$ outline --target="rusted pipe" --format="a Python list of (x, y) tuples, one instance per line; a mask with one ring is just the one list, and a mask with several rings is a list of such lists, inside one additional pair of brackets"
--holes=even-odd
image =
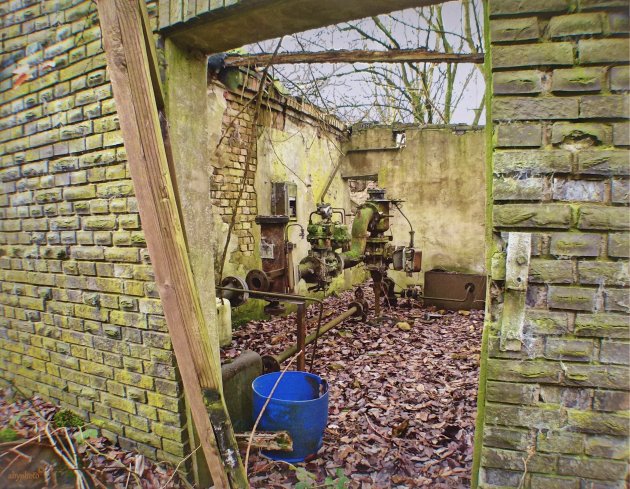
[[(360, 311), (361, 305), (354, 305), (346, 311), (325, 324), (319, 329), (319, 335), (316, 333), (312, 333), (305, 338), (304, 347), (307, 346), (330, 330), (337, 326), (350, 317)], [(301, 350), (296, 343), (279, 354), (272, 357), (278, 365), (280, 364), (293, 356)]]
[(324, 302), (321, 300), (316, 298), (293, 294), (289, 294), (269, 292), (256, 291), (250, 290), (245, 290), (231, 287), (219, 286), (214, 287), (219, 290), (234, 292), (244, 293), (248, 293), (249, 295), (258, 296), (263, 298), (266, 297), (276, 298), (282, 300), (297, 302), (311, 301), (317, 303), (321, 304)]

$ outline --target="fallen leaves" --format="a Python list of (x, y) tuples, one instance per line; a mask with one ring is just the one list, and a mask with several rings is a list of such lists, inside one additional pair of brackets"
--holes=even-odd
[[(479, 311), (436, 311), (411, 302), (394, 309), (385, 309), (382, 318), (368, 317), (366, 323), (352, 318), (320, 339), (314, 372), (327, 380), (330, 386), (329, 422), (324, 437), (324, 445), (317, 457), (303, 465), (306, 470), (317, 475), (320, 483), (341, 468), (350, 479), (350, 487), (368, 489), (400, 487), (463, 488), (469, 486), (476, 405), (480, 343), (484, 314)], [(264, 354), (276, 354), (295, 342), (295, 318), (290, 316), (249, 323), (234, 333), (234, 342), (222, 352), (224, 359), (233, 358), (244, 348)], [(250, 469), (252, 487), (294, 487), (295, 475), (287, 465), (255, 456)], [(326, 299), (326, 310), (339, 314), (350, 300), (350, 292)], [(316, 308), (309, 308), (309, 333), (316, 327)], [(365, 294), (371, 299), (371, 288), (364, 287)]]
[[(119, 489), (156, 489), (180, 489), (185, 487), (170, 465), (147, 460), (143, 455), (132, 451), (123, 450), (103, 437), (99, 437), (96, 428), (56, 428), (52, 433), (62, 430), (67, 430), (66, 447), (80, 458), (81, 472), (93, 483), (100, 487)], [(28, 465), (23, 467), (30, 472), (45, 474), (47, 480), (58, 478), (59, 488), (75, 488), (74, 477), (62, 463), (53, 451), (49, 442), (55, 439), (46, 437), (46, 432), (51, 433), (53, 417), (60, 408), (36, 396), (31, 399), (21, 399), (13, 400), (11, 389), (0, 391), (0, 427), (9, 427), (17, 433), (20, 438), (29, 442), (15, 441), (24, 445), (20, 450), (29, 456)], [(12, 456), (13, 443), (0, 450), (0, 462), (8, 463)], [(11, 487), (4, 485), (11, 474), (3, 471), (0, 475), (0, 487)], [(23, 469), (16, 464), (12, 469), (19, 471)]]

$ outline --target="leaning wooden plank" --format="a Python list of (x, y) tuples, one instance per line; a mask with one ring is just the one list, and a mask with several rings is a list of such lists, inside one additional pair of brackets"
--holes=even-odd
[[(147, 48), (143, 37), (138, 3), (127, 0), (99, 0), (98, 7), (105, 50), (122, 132), (141, 217), (157, 285), (179, 369), (203, 450), (216, 488), (248, 487), (234, 435), (218, 385), (219, 374), (216, 370), (193, 279), (167, 162), (148, 61)], [(208, 410), (223, 410), (226, 421), (219, 427), (213, 426), (208, 415)]]
[(322, 63), (372, 63), (376, 62), (389, 63), (423, 62), (438, 63), (469, 63), (482, 64), (484, 60), (484, 53), (448, 53), (432, 51), (424, 49), (393, 49), (391, 50), (334, 50), (315, 52), (296, 52), (275, 54), (271, 53), (247, 54), (229, 54), (225, 60), (225, 65), (229, 67), (277, 64)]
[(150, 71), (156, 97), (156, 101), (158, 110), (164, 109), (164, 92), (159, 71), (159, 67), (156, 48), (145, 0), (137, 0), (140, 8), (142, 30), (145, 42), (148, 48), (149, 64)]

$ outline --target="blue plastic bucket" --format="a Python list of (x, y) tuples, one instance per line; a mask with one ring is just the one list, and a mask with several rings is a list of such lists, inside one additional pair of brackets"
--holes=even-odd
[[(323, 435), (327, 422), (329, 395), (327, 382), (316, 375), (299, 371), (287, 371), (282, 376), (264, 412), (257, 429), (259, 431), (280, 431), (285, 430), (289, 432), (293, 441), (293, 452), (269, 451), (263, 451), (263, 454), (275, 460), (281, 460), (292, 463), (301, 462), (307, 457), (316, 453), (322, 445)], [(253, 416), (255, 422), (281, 373), (276, 371), (256, 378), (252, 383), (253, 393)]]

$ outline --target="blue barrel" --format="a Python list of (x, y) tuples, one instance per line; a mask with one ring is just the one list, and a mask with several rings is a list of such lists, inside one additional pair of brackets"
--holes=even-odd
[[(263, 454), (274, 460), (281, 460), (292, 463), (302, 462), (307, 457), (316, 453), (322, 445), (324, 432), (327, 422), (329, 395), (327, 382), (316, 375), (299, 371), (287, 371), (282, 376), (264, 412), (257, 429), (259, 431), (289, 431), (293, 441), (293, 452), (269, 451), (263, 451)], [(260, 376), (253, 381), (253, 412), (254, 422), (258, 417), (276, 382), (280, 376), (282, 372), (275, 372)]]

